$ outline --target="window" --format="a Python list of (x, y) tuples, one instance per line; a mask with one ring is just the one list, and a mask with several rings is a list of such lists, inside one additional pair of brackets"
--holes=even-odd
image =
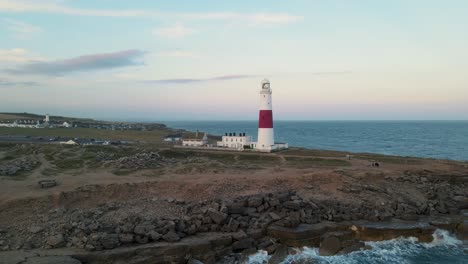
[(231, 138), (231, 142), (233, 142), (233, 138)]

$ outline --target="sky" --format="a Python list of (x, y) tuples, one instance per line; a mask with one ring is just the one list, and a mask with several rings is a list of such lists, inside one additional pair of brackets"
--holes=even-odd
[(468, 1), (462, 0), (328, 0), (290, 0), (286, 1), (248, 0), (227, 1), (215, 0), (180, 1), (142, 0), (0, 0), (0, 112), (27, 112), (118, 120), (253, 120), (258, 117), (260, 83), (265, 77), (270, 80), (273, 93), (274, 118), (278, 120), (468, 120)]

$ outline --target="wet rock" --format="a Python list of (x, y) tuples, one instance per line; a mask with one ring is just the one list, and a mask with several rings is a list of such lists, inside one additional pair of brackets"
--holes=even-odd
[(341, 248), (341, 243), (339, 238), (334, 236), (331, 236), (324, 238), (320, 244), (319, 253), (322, 256), (331, 256), (336, 254), (342, 247)]
[(268, 264), (278, 264), (283, 262), (288, 256), (288, 247), (284, 245), (279, 245), (276, 249), (274, 253), (268, 261)]
[(349, 240), (351, 241), (346, 241), (342, 242), (342, 244), (343, 248), (335, 255), (343, 255), (348, 254), (352, 252), (361, 250), (365, 249), (365, 245), (366, 246), (364, 242), (356, 240)]

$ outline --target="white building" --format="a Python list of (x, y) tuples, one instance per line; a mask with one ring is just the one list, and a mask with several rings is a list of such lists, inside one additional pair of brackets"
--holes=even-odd
[(182, 140), (182, 135), (180, 134), (172, 134), (174, 135), (169, 135), (165, 136), (164, 141), (167, 142), (177, 142), (181, 140)]
[(62, 127), (67, 128), (69, 128), (73, 126), (69, 123), (65, 121), (64, 123), (63, 121)]
[(235, 134), (237, 133), (226, 133), (224, 134), (226, 135), (222, 136), (222, 140), (217, 142), (217, 147), (233, 148), (234, 149), (242, 150), (245, 148), (252, 148), (252, 150), (255, 146), (251, 145), (252, 141), (252, 137), (250, 136), (246, 136), (246, 134), (244, 133)]
[(183, 146), (194, 147), (199, 147), (206, 146), (208, 143), (208, 137), (206, 133), (204, 135), (202, 138), (198, 138), (198, 133), (197, 131), (195, 138), (188, 139), (184, 139), (182, 140), (182, 144)]

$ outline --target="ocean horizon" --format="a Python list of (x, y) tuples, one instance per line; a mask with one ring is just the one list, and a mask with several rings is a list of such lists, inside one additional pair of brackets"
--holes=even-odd
[[(419, 157), (423, 158), (446, 159), (464, 161), (468, 161), (468, 120), (462, 120), (342, 120), (305, 121), (283, 120), (274, 120), (275, 140), (279, 142), (287, 142), (290, 146), (317, 149), (344, 151), (363, 153), (375, 153), (389, 155)], [(172, 128), (206, 132), (215, 135), (223, 135), (230, 132), (243, 132), (256, 138), (258, 120), (235, 121), (197, 120), (195, 121), (157, 121)]]

